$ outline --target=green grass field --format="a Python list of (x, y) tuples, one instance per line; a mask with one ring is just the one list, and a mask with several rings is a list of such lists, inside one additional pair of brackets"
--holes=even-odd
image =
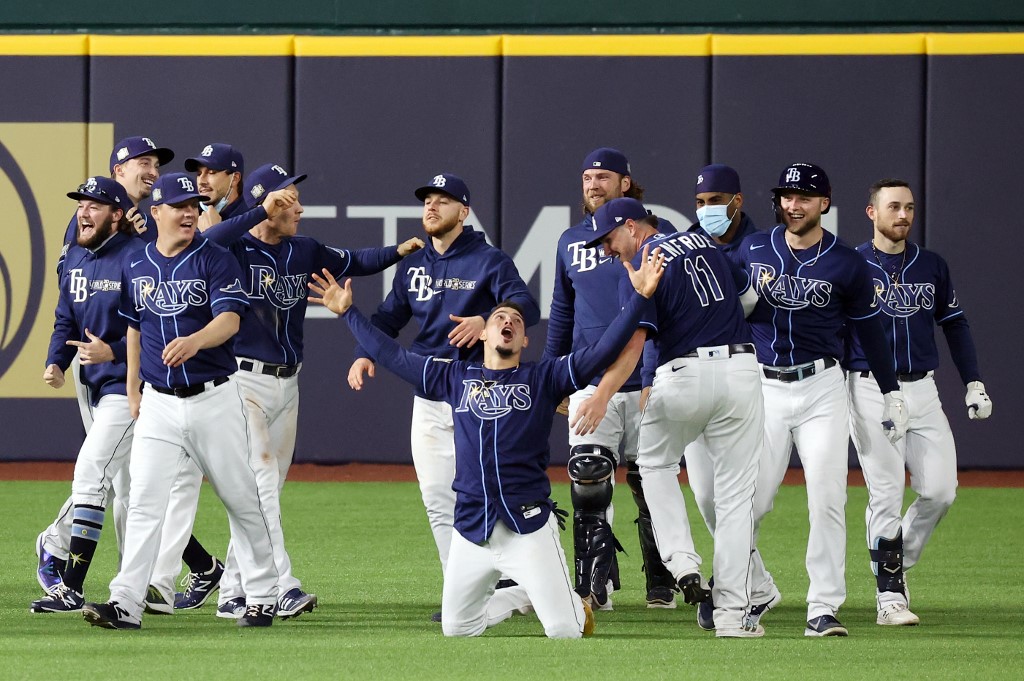
[[(288, 483), (283, 498), (286, 535), (296, 574), (322, 603), (314, 613), (261, 630), (240, 630), (232, 622), (214, 617), (214, 605), (172, 616), (145, 616), (141, 632), (110, 631), (88, 626), (79, 615), (32, 615), (28, 604), (41, 594), (34, 577), (33, 540), (69, 493), (69, 482), (0, 482), (6, 521), (0, 533), (0, 679), (72, 677), (91, 678), (280, 678), (547, 679), (768, 678), (875, 679), (1020, 678), (1024, 660), (1024, 587), (1024, 489), (961, 489), (958, 500), (933, 539), (921, 564), (910, 573), (914, 611), (922, 617), (919, 628), (885, 628), (874, 625), (874, 585), (863, 540), (865, 489), (852, 488), (848, 508), (848, 599), (839, 616), (852, 632), (849, 638), (807, 639), (803, 635), (807, 581), (803, 565), (807, 525), (804, 488), (784, 487), (762, 531), (761, 548), (784, 596), (784, 602), (763, 619), (768, 634), (760, 640), (720, 640), (696, 627), (693, 608), (681, 604), (677, 610), (646, 610), (633, 520), (635, 509), (624, 484), (616, 492), (618, 534), (629, 555), (621, 557), (624, 590), (614, 595), (615, 611), (598, 613), (596, 637), (578, 641), (547, 641), (534, 617), (516, 617), (477, 639), (445, 639), (429, 617), (439, 607), (441, 584), (437, 560), (416, 486), (410, 483)], [(220, 557), (227, 542), (226, 514), (206, 484), (195, 532)], [(87, 599), (105, 601), (116, 560), (112, 529), (105, 535), (86, 586)], [(691, 505), (698, 546), (710, 571), (710, 540)], [(557, 485), (554, 494), (564, 508), (569, 506), (567, 485)], [(569, 532), (562, 539), (571, 556)]]

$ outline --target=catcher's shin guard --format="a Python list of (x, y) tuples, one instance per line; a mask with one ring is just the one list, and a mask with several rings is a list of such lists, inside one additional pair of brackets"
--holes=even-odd
[(643, 562), (642, 568), (646, 576), (646, 587), (648, 592), (657, 587), (665, 587), (676, 591), (676, 582), (672, 575), (663, 563), (656, 543), (651, 515), (644, 495), (639, 468), (635, 462), (628, 462), (626, 479), (638, 508), (638, 517), (636, 521), (638, 528), (639, 541)]
[(901, 529), (893, 539), (877, 538), (875, 542), (876, 548), (869, 550), (873, 571), (876, 577), (877, 588), (879, 592), (893, 592), (905, 594), (905, 590), (903, 570), (903, 544), (902, 531)]
[(571, 495), (574, 511), (573, 533), (576, 574), (576, 591), (582, 597), (590, 597), (599, 608), (608, 602), (607, 584), (612, 573), (616, 549), (621, 550), (605, 515), (612, 498), (613, 489), (612, 480), (616, 465), (615, 457), (610, 449), (597, 445), (576, 445), (571, 449), (568, 465), (568, 472), (572, 482)]

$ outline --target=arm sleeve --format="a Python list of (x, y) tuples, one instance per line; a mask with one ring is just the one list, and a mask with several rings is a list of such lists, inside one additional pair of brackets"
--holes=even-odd
[(978, 364), (976, 349), (967, 319), (962, 314), (944, 323), (941, 327), (947, 341), (953, 361), (964, 384), (974, 381), (982, 381)]
[(356, 307), (352, 306), (342, 315), (359, 345), (363, 348), (380, 364), (433, 399), (443, 400), (444, 396), (438, 387), (444, 382), (435, 380), (426, 380), (428, 364), (434, 364), (432, 359), (408, 351), (392, 338), (388, 336), (370, 322)]
[(601, 371), (611, 364), (618, 356), (639, 326), (638, 321), (653, 303), (635, 292), (627, 302), (596, 344), (573, 353), (568, 356), (569, 367), (568, 376), (571, 384), (563, 386), (566, 392), (580, 389), (585, 386)]
[(574, 306), (575, 292), (567, 272), (559, 243), (559, 251), (556, 257), (556, 271), (554, 283), (552, 300), (549, 315), (545, 347), (543, 355), (545, 359), (558, 357), (569, 353), (572, 349), (572, 335), (574, 327)]
[(523, 310), (524, 321), (527, 327), (535, 325), (540, 319), (540, 311), (539, 306), (521, 277), (512, 259), (506, 255), (502, 253), (504, 257), (498, 262), (495, 274), (492, 280), (493, 292), (496, 302), (500, 303), (507, 300), (517, 303)]
[(126, 358), (127, 346), (126, 338), (122, 338), (108, 344), (114, 356), (113, 363), (116, 364), (126, 364)]
[(375, 274), (380, 272), (401, 260), (397, 246), (351, 250), (340, 249), (320, 244), (318, 258), (319, 266), (328, 268), (336, 278), (347, 276), (365, 276)]
[(66, 294), (66, 287), (61, 285), (58, 302), (55, 312), (54, 330), (51, 336), (47, 357), (46, 365), (55, 364), (60, 367), (65, 372), (70, 365), (77, 350), (74, 346), (67, 345), (66, 340), (79, 340), (81, 332), (71, 313), (71, 306)]
[(267, 218), (268, 216), (261, 204), (241, 214), (227, 219), (211, 227), (201, 234), (206, 238), (223, 246), (228, 246), (241, 238), (244, 234)]
[(888, 343), (885, 333), (877, 316), (849, 320), (856, 332), (871, 371), (874, 375), (882, 393), (888, 393), (899, 389), (893, 362), (891, 358), (891, 349)]
[(647, 388), (652, 386), (657, 367), (658, 353), (653, 338), (648, 338), (645, 342), (642, 358), (640, 374), (642, 388)]

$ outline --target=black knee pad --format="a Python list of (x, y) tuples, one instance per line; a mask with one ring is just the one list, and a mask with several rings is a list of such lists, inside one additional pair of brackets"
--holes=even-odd
[(568, 466), (568, 473), (572, 482), (571, 493), (573, 506), (577, 513), (599, 514), (602, 519), (606, 510), (612, 500), (613, 490), (612, 479), (617, 465), (613, 452), (608, 448), (598, 445), (577, 445), (571, 448)]
[(876, 579), (878, 592), (890, 591), (889, 592), (905, 593), (903, 574), (903, 544), (902, 531), (901, 529), (893, 539), (878, 538), (878, 549), (869, 549), (870, 558), (876, 565)]

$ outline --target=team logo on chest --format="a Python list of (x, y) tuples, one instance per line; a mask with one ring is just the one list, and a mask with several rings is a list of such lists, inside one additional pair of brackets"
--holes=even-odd
[(144, 276), (132, 279), (132, 293), (136, 311), (146, 309), (159, 316), (174, 316), (185, 310), (190, 306), (199, 306), (207, 304), (208, 298), (205, 281), (200, 279), (192, 279), (156, 282), (152, 277)]
[(306, 299), (308, 274), (291, 274), (279, 275), (273, 267), (264, 265), (251, 265), (249, 289), (246, 293), (249, 298), (256, 299), (267, 299), (276, 307), (283, 309), (289, 309), (301, 300)]
[(935, 288), (933, 283), (903, 283), (886, 285), (885, 281), (874, 278), (875, 303), (883, 312), (892, 317), (901, 318), (906, 318), (911, 316), (922, 309), (927, 310), (933, 310), (935, 302)]
[(575, 268), (579, 272), (586, 272), (594, 269), (599, 265), (611, 262), (613, 258), (604, 254), (603, 248), (587, 248), (583, 245), (587, 242), (580, 241), (568, 244), (567, 248), (571, 256), (571, 267)]
[(811, 306), (824, 308), (831, 302), (832, 282), (783, 273), (777, 274), (775, 268), (770, 265), (761, 263), (751, 263), (752, 280), (755, 284), (758, 295), (778, 309), (797, 310)]
[(514, 410), (521, 411), (526, 411), (530, 409), (532, 403), (528, 384), (500, 384), (495, 381), (490, 381), (479, 379), (463, 379), (464, 390), (455, 412), (471, 412), (481, 420), (494, 420), (505, 416)]

